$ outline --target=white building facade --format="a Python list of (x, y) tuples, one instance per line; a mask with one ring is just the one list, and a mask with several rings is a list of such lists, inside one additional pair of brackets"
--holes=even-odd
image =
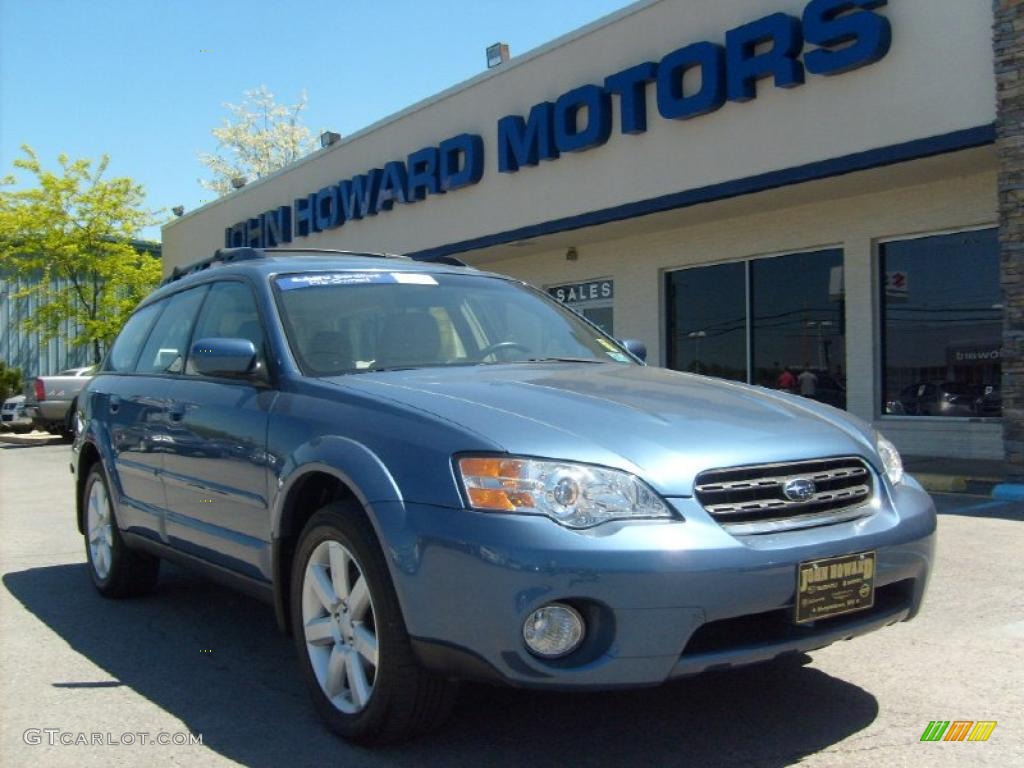
[(542, 286), (621, 338), (646, 341), (650, 363), (789, 390), (833, 404), (873, 422), (910, 455), (1002, 458), (1000, 353), (1004, 313), (1000, 288), (998, 174), (991, 0), (643, 0), (382, 121), (164, 227), (163, 242), (166, 269), (196, 261), (227, 245), (386, 251), (432, 258), (448, 256)]

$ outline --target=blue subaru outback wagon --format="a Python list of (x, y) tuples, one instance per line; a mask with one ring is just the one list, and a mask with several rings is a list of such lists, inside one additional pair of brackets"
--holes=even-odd
[(703, 671), (785, 658), (912, 618), (920, 608), (933, 555), (936, 512), (928, 495), (903, 471), (897, 450), (867, 424), (837, 409), (779, 392), (645, 366), (638, 342), (619, 342), (534, 288), (516, 280), (451, 264), (336, 252), (230, 249), (173, 274), (131, 316), (79, 403), (72, 469), (76, 475), (78, 520), (94, 585), (108, 597), (139, 595), (154, 587), (161, 558), (188, 564), (272, 603), (281, 627), (292, 632), (315, 706), (333, 730), (354, 741), (379, 742), (407, 737), (440, 723), (450, 706), (456, 681), (469, 679), (540, 688), (575, 689), (652, 685)]

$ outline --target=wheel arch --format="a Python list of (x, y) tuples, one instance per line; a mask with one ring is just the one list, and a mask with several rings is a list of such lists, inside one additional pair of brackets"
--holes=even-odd
[[(376, 501), (401, 502), (401, 494), (391, 474), (377, 456), (360, 444), (344, 438), (324, 438), (313, 444), (304, 445), (286, 461), (277, 481), (278, 487), (273, 507), (271, 541), (271, 577), (273, 585), (275, 613), (279, 627), (286, 632), (290, 631), (290, 582), (294, 555), (302, 529), (315, 512), (327, 504), (336, 501), (352, 501), (353, 509), (366, 516), (376, 536), (378, 544), (387, 552), (380, 522), (374, 508)], [(391, 569), (390, 557), (384, 556)]]
[(83, 496), (85, 485), (91, 468), (98, 463), (102, 466), (102, 459), (99, 449), (90, 441), (84, 441), (79, 451), (77, 461), (77, 469), (75, 475), (76, 503), (76, 521), (79, 532), (84, 535), (85, 531)]

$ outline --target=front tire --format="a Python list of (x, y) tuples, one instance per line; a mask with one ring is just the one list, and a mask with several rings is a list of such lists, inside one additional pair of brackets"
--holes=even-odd
[(116, 598), (140, 596), (149, 592), (155, 587), (159, 573), (159, 558), (129, 549), (121, 536), (116, 520), (106, 477), (100, 464), (92, 464), (83, 489), (83, 504), (85, 528), (85, 546), (89, 571), (96, 589), (105, 597)]
[(291, 584), (291, 618), (302, 672), (319, 713), (331, 730), (355, 743), (383, 743), (403, 740), (437, 727), (449, 714), (454, 698), (454, 684), (417, 666), (398, 602), (377, 537), (361, 509), (350, 503), (336, 502), (318, 511), (303, 529), (294, 560)]

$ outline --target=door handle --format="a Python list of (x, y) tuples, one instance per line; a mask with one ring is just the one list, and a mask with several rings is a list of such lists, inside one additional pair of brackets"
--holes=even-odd
[(179, 422), (183, 419), (186, 409), (184, 403), (178, 402), (171, 403), (168, 408), (168, 414), (170, 421)]
[(116, 414), (120, 407), (122, 400), (120, 396), (116, 395), (111, 395), (109, 398), (109, 410), (112, 414)]

